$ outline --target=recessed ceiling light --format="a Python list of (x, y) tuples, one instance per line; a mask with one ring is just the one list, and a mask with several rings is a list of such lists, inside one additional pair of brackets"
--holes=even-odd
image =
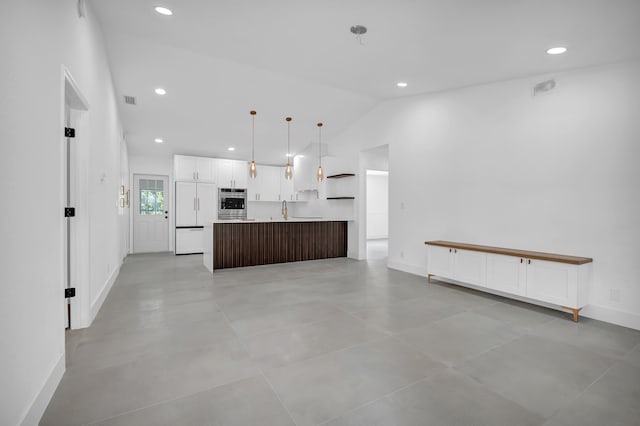
[(161, 95), (165, 95), (167, 93), (165, 89), (161, 88), (156, 88), (155, 91), (156, 94)]
[(552, 55), (556, 55), (565, 53), (567, 50), (567, 48), (565, 47), (559, 47), (561, 46), (557, 47), (549, 48), (546, 52), (547, 54)]
[(294, 155), (290, 153), (288, 153), (287, 152), (286, 157), (291, 157)]
[(159, 7), (155, 7), (155, 11), (160, 14), (167, 16), (169, 16), (173, 15), (173, 12), (169, 9), (164, 7), (158, 6)]
[(405, 82), (399, 82), (398, 81), (397, 86), (402, 88), (407, 87), (408, 84)]
[(153, 140), (155, 141), (153, 142), (158, 143), (163, 143), (163, 139), (159, 138), (157, 138)]
[(231, 146), (226, 149), (229, 151), (235, 151), (235, 147)]

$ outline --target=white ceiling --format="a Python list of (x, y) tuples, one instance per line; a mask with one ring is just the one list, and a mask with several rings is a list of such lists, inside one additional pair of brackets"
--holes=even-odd
[[(329, 0), (312, 2), (301, 0), (239, 0), (228, 2), (205, 0), (93, 0), (92, 4), (105, 31), (111, 64), (131, 153), (137, 155), (184, 153), (246, 158), (250, 155), (250, 109), (256, 109), (256, 161), (276, 164), (285, 162), (286, 142), (285, 116), (292, 115), (292, 151), (298, 152), (317, 139), (316, 121), (324, 121), (323, 134), (327, 141), (368, 111), (380, 100), (640, 57), (640, 0)], [(348, 29), (356, 23), (369, 28), (361, 43)], [(549, 56), (544, 50), (555, 45), (566, 45), (570, 50), (565, 55)], [(175, 14), (169, 17), (159, 15), (152, 9), (159, 4), (171, 8)], [(121, 101), (124, 94), (136, 96), (139, 104), (132, 108)], [(165, 87), (169, 94), (160, 98), (152, 92), (155, 87)], [(408, 88), (396, 88), (397, 81), (408, 81)], [(232, 156), (226, 149), (230, 144), (238, 147)], [(157, 136), (166, 140), (162, 145), (152, 143)]]

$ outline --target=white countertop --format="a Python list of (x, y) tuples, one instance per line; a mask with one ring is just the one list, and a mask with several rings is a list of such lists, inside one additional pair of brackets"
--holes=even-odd
[(288, 220), (285, 220), (281, 217), (275, 217), (273, 218), (250, 218), (243, 220), (214, 220), (213, 223), (258, 223), (281, 222), (316, 222), (339, 221), (351, 221), (354, 219), (336, 218), (308, 217), (289, 217)]

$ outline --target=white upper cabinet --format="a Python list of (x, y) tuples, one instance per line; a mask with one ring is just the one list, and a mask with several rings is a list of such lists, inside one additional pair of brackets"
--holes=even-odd
[(280, 200), (293, 201), (297, 201), (296, 194), (294, 188), (294, 180), (287, 180), (284, 175), (285, 167), (280, 167), (278, 172), (279, 174), (280, 196)]
[(280, 201), (280, 178), (279, 176), (281, 168), (275, 166), (257, 165), (257, 175), (255, 179), (249, 179), (248, 186), (248, 201)]
[(234, 160), (233, 165), (233, 173), (234, 187), (239, 188), (247, 188), (248, 184), (249, 174), (249, 165), (246, 161), (240, 160)]
[(199, 182), (203, 182), (216, 183), (216, 174), (215, 167), (216, 163), (215, 159), (211, 158), (200, 157), (196, 157), (196, 177)]
[(281, 197), (280, 194), (280, 172), (281, 168), (279, 167), (268, 166), (261, 168), (264, 170), (263, 174), (263, 178), (260, 185), (260, 200), (267, 201), (279, 201)]
[(176, 155), (174, 158), (174, 181), (204, 182), (215, 183), (216, 179), (215, 165), (215, 159), (203, 157), (199, 157)]
[(174, 181), (196, 181), (196, 157), (190, 157), (186, 156), (176, 155), (174, 158)]
[(216, 160), (217, 178), (218, 186), (222, 188), (247, 188), (248, 184), (248, 164), (244, 161), (240, 160), (218, 159)]

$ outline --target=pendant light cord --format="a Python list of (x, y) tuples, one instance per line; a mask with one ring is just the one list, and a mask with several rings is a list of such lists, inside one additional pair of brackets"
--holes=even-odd
[(290, 117), (287, 121), (288, 131), (288, 146), (287, 159), (287, 163), (289, 166), (291, 157), (290, 146)]
[(254, 140), (255, 132), (255, 114), (252, 114), (252, 161), (254, 161), (255, 157), (255, 144)]
[(319, 134), (319, 165), (321, 168), (321, 154), (322, 150), (321, 143), (322, 145), (321, 139), (321, 135), (322, 123), (320, 123), (318, 124)]

